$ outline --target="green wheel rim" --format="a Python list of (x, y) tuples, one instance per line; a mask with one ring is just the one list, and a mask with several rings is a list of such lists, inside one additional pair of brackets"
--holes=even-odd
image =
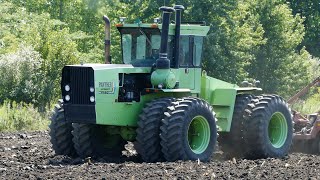
[(193, 118), (189, 125), (188, 130), (188, 140), (189, 146), (194, 153), (196, 154), (200, 154), (204, 152), (207, 148), (209, 144), (210, 140), (210, 126), (207, 120), (202, 116), (197, 116)]
[(278, 148), (282, 147), (285, 143), (287, 138), (288, 130), (288, 126), (286, 120), (286, 119), (282, 113), (278, 112), (277, 112), (272, 115), (272, 116), (268, 126), (268, 133), (269, 139), (273, 147)]

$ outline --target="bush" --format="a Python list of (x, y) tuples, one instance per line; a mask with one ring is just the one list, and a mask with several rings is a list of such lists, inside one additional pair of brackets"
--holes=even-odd
[(20, 102), (32, 103), (37, 105), (41, 103), (39, 100), (43, 93), (43, 89), (44, 83), (46, 79), (42, 70), (43, 59), (41, 58), (39, 53), (35, 51), (30, 47), (21, 46), (17, 52), (3, 55), (0, 56), (0, 100), (9, 99), (13, 101)]
[(49, 121), (48, 114), (42, 114), (37, 111), (37, 109), (35, 109), (33, 105), (24, 103), (23, 102), (19, 103), (17, 103), (14, 101), (4, 101), (3, 105), (1, 106), (0, 107), (0, 132), (3, 131), (22, 131), (43, 130), (47, 129)]

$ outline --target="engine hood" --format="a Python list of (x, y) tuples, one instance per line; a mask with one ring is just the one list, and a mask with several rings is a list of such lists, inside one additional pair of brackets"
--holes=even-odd
[(67, 66), (76, 67), (83, 67), (92, 68), (95, 72), (98, 71), (110, 70), (109, 72), (126, 73), (150, 73), (151, 71), (151, 67), (135, 67), (130, 64), (85, 64), (81, 65), (69, 65)]

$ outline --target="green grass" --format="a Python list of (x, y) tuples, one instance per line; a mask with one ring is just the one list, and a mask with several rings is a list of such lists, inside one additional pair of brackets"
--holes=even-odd
[(6, 101), (1, 105), (0, 106), (0, 132), (3, 131), (26, 131), (43, 130), (47, 129), (49, 122), (48, 114), (46, 113), (39, 113), (37, 109), (36, 110), (32, 104), (20, 103)]

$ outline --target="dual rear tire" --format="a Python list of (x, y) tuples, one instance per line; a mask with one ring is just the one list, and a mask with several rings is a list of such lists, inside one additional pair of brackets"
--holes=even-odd
[(219, 133), (218, 141), (221, 149), (224, 153), (224, 155), (228, 158), (236, 157), (240, 157), (244, 156), (244, 154), (246, 147), (244, 136), (245, 125), (244, 118), (244, 114), (247, 107), (251, 102), (251, 101), (254, 97), (253, 95), (247, 94), (239, 94), (236, 98), (231, 126), (230, 132), (223, 132)]
[(286, 102), (280, 97), (276, 95), (266, 95), (255, 98), (247, 108), (244, 116), (245, 122), (245, 140), (247, 148), (245, 155), (246, 158), (254, 159), (261, 158), (274, 157), (279, 158), (283, 157), (287, 155), (290, 149), (292, 143), (293, 131), (292, 117), (291, 112)]
[[(286, 156), (290, 149), (292, 142), (293, 129), (291, 112), (286, 102), (280, 97), (276, 95), (266, 95), (254, 97), (250, 95), (238, 95), (235, 108), (231, 129), (229, 134), (219, 137), (219, 143), (226, 154), (228, 158), (233, 157), (253, 159), (272, 157), (278, 158)], [(237, 145), (233, 149), (230, 144)]]

